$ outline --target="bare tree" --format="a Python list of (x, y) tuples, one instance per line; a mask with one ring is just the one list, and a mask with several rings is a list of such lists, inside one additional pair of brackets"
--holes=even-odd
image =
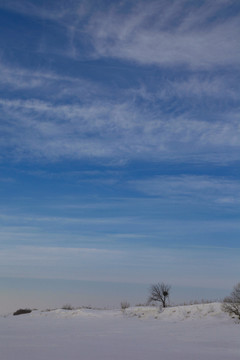
[(233, 290), (230, 295), (223, 300), (222, 308), (223, 310), (231, 315), (236, 315), (240, 320), (240, 283), (238, 283), (233, 289)]
[(148, 303), (152, 302), (153, 301), (159, 301), (162, 305), (163, 308), (167, 307), (167, 300), (169, 299), (169, 295), (171, 287), (170, 285), (163, 283), (158, 283), (150, 286), (150, 295), (148, 299)]

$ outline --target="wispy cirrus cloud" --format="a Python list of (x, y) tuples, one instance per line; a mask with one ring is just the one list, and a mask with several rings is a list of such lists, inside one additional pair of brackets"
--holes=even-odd
[(240, 185), (238, 181), (222, 177), (214, 177), (203, 175), (180, 175), (176, 176), (159, 176), (148, 179), (131, 181), (130, 185), (142, 192), (151, 196), (159, 196), (163, 198), (184, 200), (195, 201), (206, 201), (210, 202), (236, 204), (240, 203)]
[[(0, 72), (1, 80), (0, 89), (11, 96), (14, 94), (16, 99), (21, 99), (21, 95), (18, 91), (24, 91), (28, 96), (28, 91), (29, 91), (36, 96), (36, 100), (48, 98), (68, 101), (69, 97), (86, 101), (92, 98), (100, 93), (100, 88), (98, 84), (89, 79), (85, 79), (81, 77), (74, 77), (63, 74), (59, 74), (55, 72), (44, 69), (29, 69), (19, 65), (7, 64), (5, 60), (1, 59), (0, 64)], [(100, 87), (102, 95), (105, 91), (103, 86)]]
[[(33, 42), (31, 50), (24, 48), (25, 50), (40, 54), (42, 53), (49, 54), (49, 53), (64, 57), (73, 58), (80, 55), (79, 48), (77, 39), (84, 31), (83, 26), (89, 15), (95, 5), (88, 1), (84, 0), (80, 2), (76, 0), (72, 0), (67, 3), (63, 0), (46, 2), (28, 0), (18, 1), (14, 0), (4, 1), (0, 1), (0, 9), (6, 10), (26, 18), (27, 21), (33, 19), (38, 21), (38, 24), (41, 30), (37, 37), (35, 42)], [(61, 32), (65, 40), (65, 41), (62, 40), (61, 46), (57, 46), (55, 37), (55, 42), (49, 41), (49, 36), (52, 32), (53, 27), (56, 32)], [(19, 47), (18, 51), (21, 51), (21, 47)]]
[[(12, 156), (21, 157), (36, 157), (51, 160), (70, 157), (79, 159), (87, 157), (101, 159), (127, 160), (140, 158), (167, 158), (204, 159), (206, 154), (209, 161), (223, 162), (229, 160), (237, 160), (238, 156), (235, 150), (240, 146), (239, 139), (239, 125), (237, 119), (232, 114), (223, 118), (219, 116), (219, 120), (211, 122), (192, 118), (188, 113), (178, 116), (167, 115), (158, 111), (157, 115), (148, 110), (145, 114), (130, 102), (117, 103), (109, 102), (93, 102), (86, 104), (61, 105), (35, 99), (29, 100), (12, 100), (0, 99), (0, 103), (4, 120), (1, 125), (2, 136), (1, 141), (1, 148), (16, 149)], [(189, 146), (191, 146), (191, 153), (189, 154)], [(224, 158), (223, 149), (226, 155)]]
[[(6, 60), (0, 64), (3, 96), (0, 100), (2, 110), (1, 139), (2, 156), (20, 159), (32, 158), (48, 160), (71, 159), (92, 159), (120, 164), (136, 159), (208, 161), (222, 163), (239, 160), (239, 141), (238, 106), (239, 89), (238, 72), (227, 73), (227, 67), (219, 73), (213, 67), (224, 63), (233, 67), (238, 58), (238, 47), (233, 44), (238, 30), (238, 12), (230, 11), (232, 6), (237, 6), (234, 1), (204, 2), (199, 5), (184, 1), (139, 3), (123, 2), (101, 7), (91, 12), (84, 1), (80, 7), (78, 3), (73, 1), (67, 9), (63, 2), (54, 16), (55, 2), (48, 9), (32, 2), (23, 2), (19, 5), (12, 0), (6, 7), (30, 17), (48, 17), (47, 10), (51, 15), (51, 21), (59, 22), (63, 21), (66, 26), (73, 24), (77, 31), (81, 28), (86, 38), (92, 43), (96, 58), (107, 57), (135, 61), (143, 65), (176, 66), (184, 64), (193, 69), (202, 71), (185, 71), (184, 76), (178, 72), (174, 75), (168, 73), (165, 81), (161, 76), (154, 81), (138, 78), (129, 86), (112, 88), (103, 79), (97, 82), (92, 80), (91, 76), (84, 78), (72, 74), (64, 75), (42, 69), (31, 69), (9, 64)], [(79, 21), (73, 22), (73, 14), (76, 19), (85, 16), (83, 24)], [(223, 55), (214, 50), (216, 46), (221, 48)], [(84, 54), (92, 58), (87, 49)]]
[(11, 221), (24, 224), (30, 223), (34, 224), (43, 223), (74, 224), (86, 224), (90, 225), (107, 224), (121, 224), (135, 221), (134, 220), (134, 217), (128, 218), (130, 217), (100, 217), (96, 218), (92, 217), (91, 218), (85, 217), (73, 217), (51, 216), (47, 217), (41, 216), (34, 216), (32, 217), (28, 215), (24, 215), (20, 217), (18, 216), (2, 214), (0, 212), (0, 219), (7, 222), (13, 222)]
[(20, 2), (15, 0), (4, 1), (4, 0), (0, 2), (0, 8), (5, 9), (31, 17), (35, 17), (40, 18), (52, 20), (59, 21), (65, 17), (67, 13), (67, 9), (64, 5), (64, 3), (60, 1), (56, 4), (53, 2), (49, 3), (45, 3), (43, 7), (41, 3), (25, 0)]
[(107, 13), (93, 15), (89, 25), (88, 30), (95, 48), (95, 54), (99, 57), (111, 57), (143, 64), (166, 66), (186, 65), (196, 69), (205, 69), (220, 66), (238, 65), (240, 58), (240, 53), (237, 40), (239, 32), (239, 14), (223, 17), (219, 14), (219, 10), (227, 9), (232, 6), (232, 2), (223, 2), (205, 1), (201, 5), (184, 1), (164, 2), (159, 3), (154, 1), (147, 4), (142, 1), (132, 8), (128, 15), (122, 12), (121, 7), (112, 9)]
[[(123, 1), (111, 4), (101, 4), (97, 8), (93, 2), (83, 2), (71, 1), (67, 6), (64, 1), (42, 5), (29, 1), (17, 2), (12, 0), (7, 2), (1, 2), (0, 6), (22, 14), (26, 16), (40, 18), (54, 23), (64, 28), (68, 39), (68, 46), (65, 46), (62, 53), (59, 47), (56, 52), (62, 56), (71, 56), (76, 59), (81, 57), (82, 34), (88, 41), (88, 49), (84, 56), (88, 58), (112, 58), (137, 63), (141, 65), (156, 65), (161, 67), (186, 66), (192, 69), (212, 69), (217, 66), (237, 66), (240, 60), (240, 52), (238, 44), (240, 16), (239, 4), (237, 0), (192, 2), (186, 0), (170, 1), (155, 1), (145, 2)], [(40, 41), (39, 46), (43, 51), (54, 52), (54, 48), (42, 46)]]
[[(131, 101), (140, 96), (144, 101), (148, 101), (153, 104), (160, 99), (163, 100), (171, 100), (176, 97), (180, 100), (184, 99), (191, 99), (191, 101), (199, 102), (206, 98), (210, 101), (215, 102), (221, 100), (235, 101), (239, 99), (239, 87), (238, 76), (236, 72), (219, 74), (209, 73), (195, 73), (187, 72), (183, 80), (182, 75), (173, 77), (169, 76), (166, 80), (160, 78), (156, 83), (148, 82), (146, 78), (144, 81), (138, 79), (136, 84), (126, 89), (115, 88), (118, 98), (127, 98)], [(0, 62), (0, 69), (1, 81), (0, 88), (6, 92), (13, 93), (19, 90), (27, 91), (30, 90), (36, 94), (36, 99), (52, 98), (65, 101), (65, 102), (71, 97), (83, 101), (91, 100), (97, 97), (113, 98), (111, 89), (105, 84), (96, 82), (89, 78), (87, 79), (80, 76), (64, 75), (51, 71), (43, 69), (29, 69), (19, 66), (8, 64), (2, 59)]]

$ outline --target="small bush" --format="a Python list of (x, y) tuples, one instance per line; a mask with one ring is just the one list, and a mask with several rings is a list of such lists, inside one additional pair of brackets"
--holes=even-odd
[(121, 309), (124, 310), (130, 307), (130, 303), (126, 301), (122, 301), (121, 304)]
[(66, 304), (62, 306), (62, 309), (65, 310), (74, 310), (74, 306), (73, 308), (70, 304)]
[(13, 313), (14, 316), (24, 314), (30, 313), (33, 311), (30, 309), (18, 309), (17, 311)]

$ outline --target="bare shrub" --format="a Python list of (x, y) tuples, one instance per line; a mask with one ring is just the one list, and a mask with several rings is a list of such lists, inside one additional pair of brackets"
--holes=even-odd
[(230, 295), (223, 300), (222, 309), (222, 310), (226, 312), (230, 315), (236, 315), (240, 321), (240, 283), (238, 283), (233, 289), (233, 290)]
[(185, 306), (194, 305), (207, 304), (211, 304), (217, 302), (219, 302), (219, 299), (211, 300), (206, 299), (202, 299), (200, 300), (192, 300), (186, 301), (182, 303), (173, 304), (173, 306)]
[(122, 301), (120, 305), (121, 305), (121, 309), (124, 310), (130, 307), (130, 303), (126, 301)]
[(65, 310), (74, 310), (74, 306), (73, 308), (70, 304), (66, 304), (62, 306), (62, 309)]
[(14, 316), (19, 315), (31, 313), (33, 311), (30, 309), (19, 309), (13, 313)]
[(144, 307), (148, 305), (145, 303), (138, 303), (134, 305), (137, 307)]

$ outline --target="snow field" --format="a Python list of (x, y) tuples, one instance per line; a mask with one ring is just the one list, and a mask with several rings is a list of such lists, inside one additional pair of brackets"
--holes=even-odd
[(84, 309), (74, 310), (34, 311), (30, 314), (15, 316), (0, 317), (0, 360), (109, 360), (147, 360), (153, 358), (161, 358), (167, 360), (240, 360), (240, 325), (223, 312), (219, 303), (196, 305), (172, 307), (160, 312), (157, 307), (132, 307), (125, 310), (94, 310)]

